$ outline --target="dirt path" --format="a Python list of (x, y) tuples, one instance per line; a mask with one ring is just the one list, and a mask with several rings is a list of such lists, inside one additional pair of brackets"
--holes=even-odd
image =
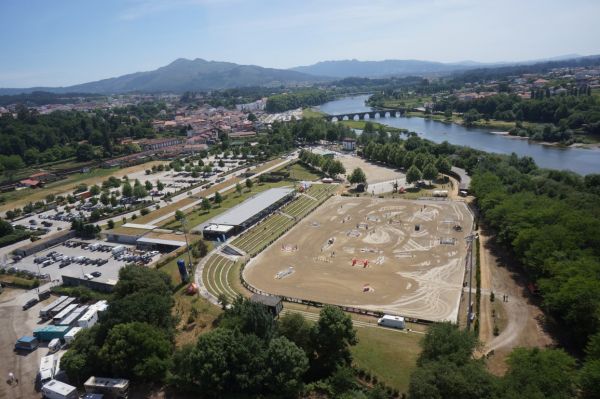
[[(482, 295), (480, 329), (480, 338), (484, 344), (483, 354), (489, 354), (488, 367), (493, 373), (500, 374), (506, 371), (505, 358), (515, 347), (544, 347), (552, 345), (554, 341), (544, 328), (544, 316), (541, 310), (528, 294), (525, 281), (507, 256), (498, 250), (491, 237), (484, 231), (480, 231), (481, 257)], [(493, 335), (494, 321), (492, 310), (495, 306), (497, 310), (497, 323), (500, 328), (500, 333), (497, 337)], [(495, 302), (490, 302), (489, 297), (490, 289), (495, 295)], [(508, 295), (508, 301), (503, 301), (503, 295)]]

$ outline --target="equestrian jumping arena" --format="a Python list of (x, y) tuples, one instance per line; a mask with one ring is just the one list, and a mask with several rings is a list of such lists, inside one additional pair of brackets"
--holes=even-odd
[(465, 274), (466, 238), (472, 232), (473, 218), (465, 203), (452, 201), (381, 199), (377, 198), (336, 196), (331, 198), (248, 263), (243, 272), (245, 281), (257, 289), (273, 294), (399, 315), (427, 321), (457, 320)]

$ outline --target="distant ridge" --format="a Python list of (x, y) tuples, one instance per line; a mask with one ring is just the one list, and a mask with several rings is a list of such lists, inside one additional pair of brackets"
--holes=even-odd
[(169, 92), (202, 91), (237, 87), (305, 84), (324, 80), (324, 78), (304, 74), (296, 71), (268, 68), (252, 65), (241, 65), (227, 62), (209, 61), (198, 58), (191, 60), (180, 58), (165, 66), (152, 71), (138, 72), (117, 77), (72, 86), (55, 88), (47, 87), (39, 87), (24, 89), (0, 89), (0, 94), (10, 94), (27, 93), (35, 91), (43, 91), (55, 93), (78, 92), (107, 94), (114, 93), (143, 92)]

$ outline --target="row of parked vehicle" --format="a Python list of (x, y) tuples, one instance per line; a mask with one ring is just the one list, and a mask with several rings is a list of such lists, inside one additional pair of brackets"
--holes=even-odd
[(64, 211), (60, 211), (53, 214), (47, 215), (41, 214), (37, 216), (41, 219), (48, 219), (58, 221), (71, 222), (76, 219), (82, 219), (86, 216), (82, 213), (68, 213)]
[(115, 247), (113, 246), (104, 244), (96, 243), (91, 244), (84, 242), (73, 240), (69, 240), (62, 244), (65, 246), (71, 248), (75, 248), (80, 247), (81, 249), (93, 251), (105, 252), (109, 252)]
[(153, 257), (159, 253), (159, 251), (151, 251), (149, 252), (143, 252), (139, 254), (129, 253), (131, 252), (125, 252), (115, 255), (115, 259), (120, 261), (124, 261), (130, 263), (140, 263), (147, 264), (151, 262)]
[(93, 259), (85, 256), (78, 256), (76, 257), (70, 256), (64, 258), (61, 262), (59, 266), (60, 268), (65, 267), (71, 264), (71, 263), (75, 263), (83, 265), (93, 265), (100, 266), (108, 263), (108, 259), (104, 259), (100, 258)]

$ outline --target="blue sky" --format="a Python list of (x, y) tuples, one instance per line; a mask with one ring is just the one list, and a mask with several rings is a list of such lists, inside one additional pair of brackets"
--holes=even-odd
[(86, 82), (133, 72), (149, 70), (165, 65), (177, 58), (200, 58), (283, 68), (336, 59), (380, 60), (385, 59), (418, 59), (438, 61), (476, 60), (485, 62), (527, 60), (577, 53), (584, 55), (600, 53), (600, 0), (364, 0), (160, 0), (0, 0), (0, 87), (59, 86)]

